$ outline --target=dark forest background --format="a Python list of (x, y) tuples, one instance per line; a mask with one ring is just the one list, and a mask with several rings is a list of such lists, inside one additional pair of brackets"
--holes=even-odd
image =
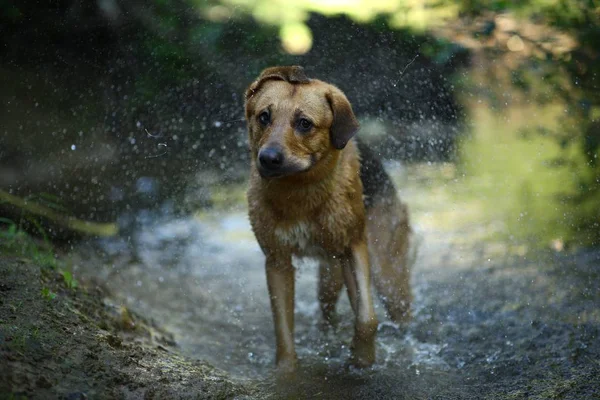
[[(301, 64), (311, 76), (334, 82), (347, 93), (362, 123), (362, 137), (386, 158), (412, 162), (450, 162), (467, 182), (461, 193), (485, 200), (491, 211), (505, 213), (507, 221), (519, 221), (511, 230), (538, 241), (556, 239), (578, 245), (597, 245), (600, 233), (600, 168), (598, 161), (600, 138), (600, 6), (598, 1), (569, 0), (553, 1), (381, 1), (342, 7), (295, 0), (281, 7), (267, 1), (107, 0), (63, 0), (50, 2), (2, 0), (0, 4), (0, 181), (3, 220), (14, 221), (26, 214), (19, 200), (87, 221), (114, 222), (130, 211), (167, 205), (180, 213), (211, 205), (210, 186), (244, 179), (248, 169), (242, 92), (262, 68), (277, 64)], [(49, 234), (69, 238), (72, 229), (50, 223)]]

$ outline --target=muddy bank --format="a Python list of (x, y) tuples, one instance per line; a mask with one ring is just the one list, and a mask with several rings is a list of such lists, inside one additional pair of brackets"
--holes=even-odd
[(37, 265), (30, 260), (0, 255), (0, 380), (0, 398), (20, 398), (43, 399), (51, 398), (82, 399), (146, 398), (151, 399), (180, 398), (214, 399), (241, 398), (253, 392), (251, 387), (234, 382), (224, 373), (204, 362), (181, 355), (171, 335), (153, 323), (122, 307), (105, 289), (91, 281), (83, 281), (75, 288), (73, 282), (56, 271)]

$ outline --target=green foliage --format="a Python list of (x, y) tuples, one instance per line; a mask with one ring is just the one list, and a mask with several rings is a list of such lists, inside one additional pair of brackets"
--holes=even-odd
[[(42, 240), (33, 238), (21, 228), (23, 221), (19, 224), (8, 218), (0, 217), (0, 251), (10, 254), (28, 259), (35, 264), (42, 268), (42, 272), (47, 272), (58, 273), (62, 278), (65, 287), (70, 290), (78, 287), (78, 283), (71, 272), (56, 257), (52, 246), (43, 227), (34, 218), (27, 218), (26, 222), (33, 224), (43, 238)], [(48, 300), (52, 300), (56, 297), (56, 293), (52, 292), (48, 287), (43, 287), (41, 295)]]
[[(472, 162), (471, 172), (476, 176), (490, 178), (493, 185), (506, 191), (499, 190), (495, 196), (508, 196), (511, 200), (504, 201), (503, 197), (490, 197), (492, 212), (505, 212), (511, 219), (511, 230), (526, 235), (541, 235), (546, 242), (554, 236), (575, 244), (592, 245), (600, 244), (600, 147), (600, 2), (596, 0), (531, 0), (519, 2), (492, 0), (465, 0), (460, 3), (462, 13), (472, 16), (491, 11), (509, 12), (521, 19), (532, 19), (539, 25), (552, 27), (569, 35), (575, 40), (575, 46), (563, 53), (546, 52), (546, 57), (521, 56), (519, 62), (506, 65), (511, 81), (491, 82), (486, 76), (475, 82), (463, 82), (463, 87), (487, 86), (488, 94), (487, 102), (505, 118), (510, 120), (510, 124), (498, 123), (492, 136), (480, 129), (464, 142), (462, 152), (462, 163), (465, 168)], [(546, 109), (533, 119), (527, 119), (517, 132), (513, 128), (516, 123), (504, 106), (507, 92), (513, 96), (520, 93), (529, 104), (535, 104), (538, 110)], [(525, 210), (524, 217), (516, 224), (517, 207)], [(510, 182), (503, 182), (502, 170), (510, 171)]]
[[(517, 241), (525, 241), (533, 245), (547, 247), (553, 243), (592, 244), (576, 232), (579, 228), (576, 218), (577, 207), (572, 203), (579, 189), (576, 177), (581, 175), (581, 171), (573, 169), (582, 167), (583, 158), (574, 143), (562, 147), (557, 141), (534, 131), (553, 128), (562, 111), (558, 104), (544, 107), (538, 106), (507, 110), (502, 113), (496, 113), (484, 106), (473, 107), (471, 117), (478, 132), (463, 139), (460, 148), (460, 169), (466, 177), (464, 188), (472, 198), (486, 199), (481, 204), (487, 219), (503, 221), (502, 231)], [(530, 118), (535, 115), (535, 122)]]
[(574, 207), (574, 223), (580, 233), (591, 243), (598, 245), (600, 241), (600, 166), (597, 161), (600, 155), (600, 0), (559, 0), (551, 7), (545, 8), (544, 14), (550, 24), (568, 32), (576, 38), (579, 45), (557, 64), (570, 76), (570, 84), (567, 88), (559, 87), (557, 91), (567, 104), (566, 115), (555, 135), (557, 139), (566, 146), (575, 145), (584, 157), (580, 162), (570, 164), (577, 187), (577, 193), (569, 200)]
[(75, 289), (78, 285), (77, 281), (74, 278), (71, 272), (67, 270), (63, 270), (62, 273), (63, 279), (65, 286), (69, 289)]
[(9, 0), (0, 0), (0, 19), (5, 19), (12, 22), (17, 21), (23, 17), (21, 10), (15, 5), (13, 1)]
[[(2, 240), (0, 243), (0, 250), (7, 253), (30, 258), (34, 261), (40, 264), (54, 269), (56, 266), (56, 260), (52, 252), (47, 238), (45, 232), (34, 218), (21, 219), (19, 223), (7, 218), (0, 217), (0, 227), (4, 226), (0, 231), (0, 237)], [(42, 242), (38, 242), (27, 234), (22, 228), (22, 224), (26, 222), (31, 222), (41, 232), (44, 238)]]
[(7, 400), (27, 400), (27, 398), (26, 396), (21, 394), (9, 393), (7, 397)]
[(510, 12), (521, 17), (526, 18), (534, 17), (539, 18), (545, 18), (557, 11), (561, 13), (567, 18), (574, 16), (581, 16), (585, 9), (592, 9), (597, 6), (597, 1), (593, 0), (524, 0), (520, 1), (508, 0), (450, 0), (445, 3), (458, 3), (462, 13), (469, 15), (476, 15), (488, 12)]
[(57, 297), (56, 293), (52, 292), (48, 287), (43, 287), (41, 291), (41, 294), (43, 298), (49, 301), (53, 300)]

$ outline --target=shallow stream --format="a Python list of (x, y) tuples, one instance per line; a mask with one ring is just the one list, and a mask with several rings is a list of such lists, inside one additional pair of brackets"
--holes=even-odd
[[(339, 303), (341, 322), (337, 332), (320, 330), (320, 314), (316, 296), (316, 266), (309, 261), (298, 264), (296, 300), (296, 345), (302, 368), (296, 380), (278, 381), (274, 376), (274, 337), (264, 272), (264, 258), (250, 230), (243, 201), (190, 217), (174, 217), (167, 211), (139, 215), (129, 240), (123, 238), (85, 244), (75, 251), (74, 268), (77, 274), (99, 278), (131, 309), (153, 319), (173, 333), (180, 351), (189, 357), (206, 360), (241, 380), (258, 383), (261, 398), (393, 399), (444, 398), (551, 398), (567, 393), (566, 399), (600, 396), (600, 252), (578, 252), (568, 255), (558, 249), (536, 249), (503, 236), (503, 222), (480, 218), (481, 208), (460, 199), (455, 167), (449, 164), (387, 165), (397, 182), (400, 196), (410, 205), (418, 253), (412, 275), (414, 298), (412, 322), (400, 327), (388, 321), (380, 304), (376, 305), (380, 323), (377, 341), (377, 363), (371, 370), (359, 371), (345, 369), (352, 332), (352, 313), (345, 295)], [(243, 188), (232, 187), (218, 190), (239, 194)]]

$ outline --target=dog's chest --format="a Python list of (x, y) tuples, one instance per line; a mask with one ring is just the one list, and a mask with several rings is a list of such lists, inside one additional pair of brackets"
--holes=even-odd
[(316, 232), (319, 228), (314, 222), (304, 221), (299, 221), (292, 224), (288, 224), (279, 226), (274, 231), (276, 240), (278, 241), (280, 245), (293, 249), (296, 254), (304, 256), (316, 256), (321, 255), (324, 251), (322, 244)]

